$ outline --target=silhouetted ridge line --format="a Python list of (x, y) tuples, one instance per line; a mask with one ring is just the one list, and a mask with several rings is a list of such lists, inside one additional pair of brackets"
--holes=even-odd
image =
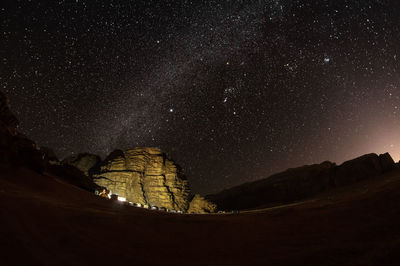
[(306, 199), (324, 191), (334, 188), (353, 184), (363, 180), (379, 176), (394, 169), (397, 165), (389, 154), (385, 153), (378, 156), (377, 154), (367, 154), (357, 158), (345, 162), (338, 166), (334, 163), (327, 161), (320, 164), (308, 165), (296, 168), (292, 168), (264, 179), (237, 186), (206, 197), (216, 203), (219, 208), (224, 210), (249, 209), (272, 206)]

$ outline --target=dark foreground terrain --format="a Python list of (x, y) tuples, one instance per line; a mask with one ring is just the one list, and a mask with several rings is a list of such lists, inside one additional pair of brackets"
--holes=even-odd
[(335, 190), (299, 204), (238, 214), (212, 215), (189, 215), (171, 214), (121, 205), (98, 197), (49, 175), (40, 175), (30, 170), (22, 168), (18, 170), (2, 170), (0, 178), (0, 265), (7, 265), (400, 265), (400, 170), (395, 170), (385, 175)]

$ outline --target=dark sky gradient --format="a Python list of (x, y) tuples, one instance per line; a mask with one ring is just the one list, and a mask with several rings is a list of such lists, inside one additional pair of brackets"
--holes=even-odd
[(1, 52), (0, 87), (8, 96), (21, 123), (20, 130), (41, 145), (52, 147), (61, 158), (78, 152), (89, 152), (105, 156), (116, 148), (124, 149), (136, 146), (158, 146), (183, 167), (194, 191), (207, 194), (248, 181), (259, 179), (286, 168), (329, 160), (339, 162), (370, 152), (390, 152), (396, 160), (400, 159), (400, 1), (370, 0), (351, 1), (337, 0), (178, 1), (77, 1), (1, 1)]

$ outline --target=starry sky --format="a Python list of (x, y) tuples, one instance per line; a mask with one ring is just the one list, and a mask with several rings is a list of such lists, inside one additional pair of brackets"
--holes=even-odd
[(104, 157), (113, 150), (139, 146), (159, 146), (184, 169), (193, 191), (208, 194), (246, 182), (259, 179), (287, 168), (330, 160), (338, 163), (369, 152), (390, 152), (396, 161), (400, 159), (400, 2), (393, 0), (269, 0), (246, 1), (242, 0), (164, 1), (147, 0), (123, 1), (49, 1), (7, 0), (0, 3), (1, 30), (0, 47), (0, 88), (10, 98), (13, 110), (21, 122), (19, 130), (42, 146), (52, 147), (60, 158), (82, 152), (94, 153)]

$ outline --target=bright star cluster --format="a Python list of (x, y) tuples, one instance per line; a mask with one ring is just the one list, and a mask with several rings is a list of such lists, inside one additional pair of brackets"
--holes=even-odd
[(6, 93), (20, 122), (20, 130), (41, 145), (51, 147), (62, 158), (78, 152), (89, 152), (105, 156), (113, 150), (139, 146), (159, 146), (183, 168), (194, 191), (206, 194), (249, 181), (259, 179), (286, 168), (329, 160), (340, 162), (368, 152), (391, 152), (395, 159), (400, 159), (400, 79), (399, 71), (400, 37), (400, 2), (381, 0), (271, 0), (249, 1), (238, 0), (170, 1), (143, 0), (131, 1), (30, 1), (16, 0), (1, 4), (1, 50), (0, 89)]

